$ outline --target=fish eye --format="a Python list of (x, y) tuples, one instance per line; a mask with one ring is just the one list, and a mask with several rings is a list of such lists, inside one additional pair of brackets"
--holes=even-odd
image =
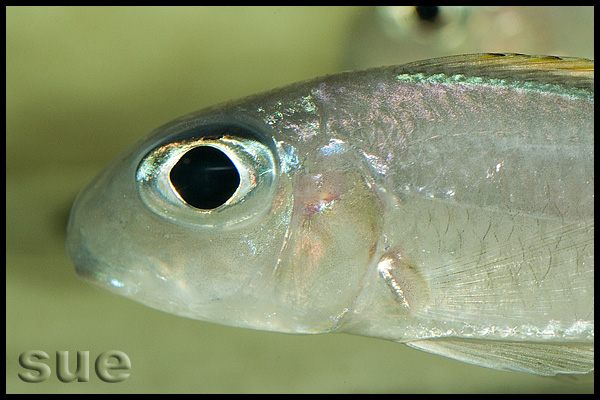
[(276, 166), (273, 150), (246, 131), (230, 127), (214, 127), (209, 129), (204, 128), (202, 132), (193, 132), (177, 135), (178, 140), (160, 144), (148, 152), (139, 163), (136, 173), (136, 181), (141, 199), (149, 209), (158, 215), (180, 225), (211, 228), (232, 226), (268, 212), (273, 196)]

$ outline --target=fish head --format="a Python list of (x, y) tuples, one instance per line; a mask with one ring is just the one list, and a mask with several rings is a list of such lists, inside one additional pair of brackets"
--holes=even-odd
[[(308, 140), (292, 134), (264, 116), (264, 109), (251, 106), (252, 113), (236, 107), (233, 111), (203, 112), (181, 118), (161, 127), (127, 149), (102, 171), (79, 195), (73, 207), (69, 221), (66, 247), (80, 277), (96, 285), (154, 308), (185, 317), (227, 325), (284, 332), (315, 333), (333, 330), (348, 313), (381, 238), (383, 211), (379, 193), (361, 165), (365, 159), (340, 139)], [(294, 115), (297, 130), (314, 122), (314, 112), (309, 118), (298, 112)]]

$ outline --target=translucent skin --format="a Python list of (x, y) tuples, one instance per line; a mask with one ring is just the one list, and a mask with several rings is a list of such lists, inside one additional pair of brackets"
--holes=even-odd
[[(155, 308), (183, 316), (237, 326), (296, 333), (340, 331), (421, 344), (423, 349), (444, 354), (440, 349), (425, 348), (430, 339), (458, 339), (468, 342), (569, 343), (591, 351), (593, 369), (593, 62), (581, 60), (536, 59), (522, 56), (483, 55), (443, 59), (403, 66), (348, 73), (317, 79), (194, 113), (162, 126), (118, 156), (78, 197), (70, 219), (67, 248), (79, 274), (100, 285)], [(276, 165), (262, 172), (274, 176), (267, 189), (250, 193), (225, 211), (203, 212), (184, 207), (176, 219), (161, 212), (161, 206), (151, 209), (142, 201), (145, 191), (135, 179), (140, 163), (152, 150), (199, 130), (206, 136), (216, 136), (211, 127), (231, 125), (247, 129), (261, 151), (272, 154)], [(445, 355), (496, 368), (520, 369), (476, 360), (476, 356)], [(239, 165), (253, 167), (251, 157)], [(210, 217), (210, 227), (201, 221)]]

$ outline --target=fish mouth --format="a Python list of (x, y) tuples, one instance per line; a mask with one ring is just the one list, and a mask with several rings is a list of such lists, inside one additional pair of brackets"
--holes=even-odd
[(75, 266), (75, 270), (79, 278), (88, 283), (100, 288), (109, 290), (123, 296), (132, 296), (138, 293), (138, 289), (136, 285), (132, 283), (130, 279), (126, 280), (119, 278), (127, 272), (124, 269), (109, 262), (98, 258), (85, 246), (78, 247), (75, 251), (70, 251), (69, 246), (67, 245), (69, 257)]
[(187, 307), (185, 303), (172, 294), (169, 298), (161, 294), (165, 292), (172, 293), (174, 292), (151, 282), (139, 272), (97, 257), (85, 247), (81, 247), (74, 253), (68, 253), (75, 266), (76, 273), (81, 280), (95, 287), (129, 299), (157, 310), (187, 317), (193, 317), (190, 313), (185, 311)]
[(177, 284), (159, 274), (153, 274), (149, 271), (159, 270), (160, 266), (150, 263), (145, 264), (143, 268), (136, 264), (136, 259), (123, 259), (116, 263), (108, 259), (98, 257), (98, 253), (89, 248), (86, 243), (85, 236), (78, 231), (70, 231), (67, 236), (66, 247), (68, 255), (75, 267), (75, 271), (81, 280), (98, 288), (129, 299), (157, 310), (190, 318), (197, 318), (194, 312), (189, 309), (189, 293), (182, 295), (178, 295), (179, 291), (173, 285)]
[(138, 289), (131, 279), (124, 280), (123, 277), (131, 273), (124, 268), (98, 256), (98, 253), (91, 250), (88, 245), (85, 234), (77, 227), (72, 226), (74, 220), (70, 220), (70, 225), (67, 230), (67, 235), (65, 246), (68, 256), (74, 265), (76, 273), (80, 279), (97, 287), (109, 290), (123, 296), (131, 296), (137, 293)]

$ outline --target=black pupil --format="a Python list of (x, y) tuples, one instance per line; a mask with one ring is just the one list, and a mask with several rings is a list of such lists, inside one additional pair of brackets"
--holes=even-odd
[(240, 183), (240, 176), (234, 164), (221, 150), (208, 146), (200, 146), (192, 149), (186, 153), (170, 171), (170, 180), (180, 197), (191, 206), (201, 209), (214, 209), (224, 204), (236, 191)]

